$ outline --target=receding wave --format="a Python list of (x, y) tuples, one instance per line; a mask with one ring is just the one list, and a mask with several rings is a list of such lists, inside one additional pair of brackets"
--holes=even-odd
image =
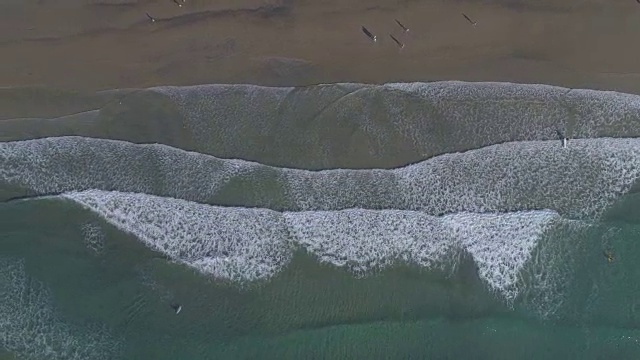
[(400, 263), (410, 264), (428, 268), (450, 270), (456, 266), (456, 259), (462, 250), (469, 253), (478, 267), (478, 275), (493, 289), (511, 300), (518, 294), (518, 274), (529, 258), (538, 241), (546, 231), (565, 221), (555, 212), (547, 210), (492, 214), (459, 213), (439, 217), (416, 211), (355, 209), (336, 211), (279, 212), (265, 209), (211, 206), (182, 200), (139, 194), (91, 190), (62, 194), (64, 198), (70, 199), (98, 214), (115, 226), (134, 235), (149, 247), (165, 254), (171, 258), (220, 279), (241, 283), (271, 278), (287, 265), (295, 249), (302, 248), (324, 262), (348, 269), (359, 276)]
[[(557, 128), (573, 138), (588, 138), (608, 136), (639, 137), (640, 96), (621, 93), (513, 83), (444, 81), (428, 83), (397, 83), (381, 85), (347, 84), (332, 84), (298, 88), (278, 88), (247, 85), (208, 85), (181, 87), (157, 87), (152, 90), (168, 95), (176, 104), (196, 144), (196, 151), (226, 158), (237, 157), (278, 166), (313, 169), (329, 168), (395, 167), (436, 155), (472, 149), (503, 142), (554, 139)], [(246, 143), (269, 145), (247, 148)]]
[(34, 359), (76, 359), (80, 360), (93, 359), (113, 359), (118, 353), (120, 344), (104, 328), (98, 327), (94, 329), (81, 329), (66, 323), (56, 314), (54, 307), (50, 290), (42, 283), (29, 277), (26, 272), (24, 262), (18, 259), (6, 257), (0, 257), (0, 347), (4, 348), (22, 358)]
[(401, 166), (441, 154), (467, 150), (504, 142), (554, 139), (557, 128), (572, 138), (616, 137), (640, 137), (640, 96), (622, 93), (507, 83), (473, 83), (449, 81), (445, 82), (377, 85), (351, 84), (333, 84), (295, 88), (265, 87), (249, 85), (209, 85), (182, 87), (158, 87), (144, 90), (123, 92), (120, 97), (94, 110), (100, 111), (59, 118), (54, 122), (43, 120), (24, 122), (0, 121), (0, 138), (4, 140), (22, 140), (35, 137), (71, 135), (108, 138), (136, 142), (155, 142), (225, 158), (241, 158), (275, 166), (311, 169), (334, 168), (389, 168)]
[(508, 212), (524, 210), (551, 209), (569, 218), (591, 218), (599, 215), (621, 195), (629, 191), (636, 181), (640, 170), (640, 139), (590, 139), (572, 140), (569, 148), (563, 149), (558, 141), (540, 141), (504, 143), (462, 153), (442, 155), (406, 167), (393, 170), (334, 170), (316, 171), (276, 168), (241, 160), (226, 160), (160, 145), (139, 145), (118, 141), (73, 137), (62, 137), (16, 142), (0, 143), (0, 183), (4, 189), (3, 199), (33, 194), (47, 194), (94, 189), (153, 194), (205, 203), (269, 208), (277, 210), (335, 210), (352, 208), (417, 210), (432, 215), (465, 212)]

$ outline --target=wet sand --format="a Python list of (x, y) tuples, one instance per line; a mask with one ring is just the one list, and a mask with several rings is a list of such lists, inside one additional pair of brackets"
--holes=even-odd
[[(74, 2), (58, 2), (43, 0), (11, 0), (0, 3), (0, 53), (4, 54), (0, 67), (0, 87), (43, 86), (65, 89), (85, 90), (211, 83), (249, 83), (267, 85), (299, 85), (348, 81), (372, 83), (445, 80), (506, 81), (616, 90), (640, 94), (640, 49), (634, 45), (640, 33), (640, 5), (632, 0), (614, 3), (603, 0), (538, 1), (520, 0), (439, 1), (379, 0), (328, 1), (294, 0), (225, 0), (219, 1), (187, 0), (181, 8), (170, 0), (89, 0)], [(360, 30), (362, 24), (378, 36), (378, 43), (372, 43)], [(401, 51), (388, 35), (393, 35), (407, 45)], [(474, 28), (462, 17), (462, 11), (479, 23)], [(399, 20), (411, 30), (405, 34), (393, 19)], [(145, 11), (158, 19), (154, 24), (148, 21)]]

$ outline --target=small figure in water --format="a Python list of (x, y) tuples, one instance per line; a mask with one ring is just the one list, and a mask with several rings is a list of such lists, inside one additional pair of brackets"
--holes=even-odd
[(611, 251), (607, 250), (603, 250), (603, 254), (609, 263), (612, 263), (614, 261), (614, 257)]
[(567, 147), (568, 138), (559, 130), (556, 130), (556, 133), (558, 137), (562, 142), (562, 147), (565, 148)]
[(181, 304), (173, 303), (169, 306), (174, 310), (175, 314), (179, 314), (181, 312), (182, 308)]

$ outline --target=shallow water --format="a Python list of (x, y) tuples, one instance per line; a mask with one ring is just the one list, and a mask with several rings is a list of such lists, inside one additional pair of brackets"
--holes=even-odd
[[(329, 85), (298, 89), (219, 85), (183, 88), (160, 88), (128, 93), (95, 111), (32, 123), (15, 120), (0, 120), (4, 143), (0, 143), (0, 301), (0, 345), (8, 355), (26, 359), (337, 358), (635, 358), (640, 354), (640, 287), (635, 284), (640, 269), (634, 260), (640, 255), (640, 199), (637, 195), (640, 143), (634, 138), (640, 97), (624, 94), (498, 83), (475, 84), (454, 82), (429, 84)], [(574, 137), (566, 150), (554, 136), (556, 128)], [(170, 308), (173, 302), (183, 305), (178, 315)], [(53, 122), (51, 133), (38, 122)], [(608, 262), (604, 253), (612, 252), (614, 261)]]

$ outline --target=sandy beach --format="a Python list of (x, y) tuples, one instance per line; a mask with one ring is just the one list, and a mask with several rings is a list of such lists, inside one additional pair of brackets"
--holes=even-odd
[(174, 359), (640, 359), (640, 242), (640, 50), (635, 46), (640, 32), (640, 4), (635, 0), (350, 0), (0, 0), (0, 358), (61, 360)]
[[(0, 51), (4, 60), (0, 63), (0, 87), (39, 86), (85, 91), (103, 89), (213, 83), (247, 83), (278, 86), (339, 82), (375, 83), (442, 80), (503, 81), (547, 84), (640, 93), (638, 58), (640, 51), (633, 46), (640, 31), (640, 5), (634, 1), (612, 3), (602, 0), (570, 1), (527, 1), (523, 0), (437, 1), (380, 0), (368, 1), (250, 0), (222, 1), (186, 0), (180, 7), (171, 0), (89, 0), (74, 2), (57, 2), (42, 0), (11, 0), (0, 3)], [(364, 25), (379, 38), (374, 44), (360, 31)], [(406, 45), (402, 50), (389, 38), (390, 33)], [(474, 27), (464, 19), (463, 12), (478, 23)], [(393, 20), (400, 20), (410, 31), (405, 33)], [(152, 23), (144, 13), (148, 13), (157, 20)]]

